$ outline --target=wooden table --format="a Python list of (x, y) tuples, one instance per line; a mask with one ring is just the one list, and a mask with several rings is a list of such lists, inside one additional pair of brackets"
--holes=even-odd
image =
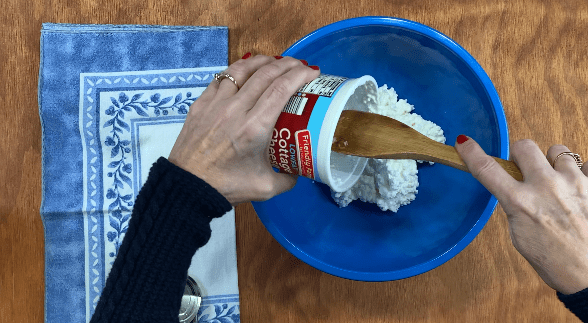
[[(0, 97), (3, 103), (0, 109), (0, 322), (42, 322), (44, 315), (44, 247), (43, 226), (39, 214), (41, 198), (41, 130), (36, 99), (39, 61), (39, 36), (42, 22), (193, 25), (224, 25), (229, 27), (230, 62), (234, 62), (247, 52), (277, 55), (298, 39), (321, 26), (346, 18), (369, 15), (385, 15), (410, 19), (430, 26), (453, 38), (475, 57), (492, 79), (503, 102), (512, 142), (524, 138), (534, 139), (545, 153), (551, 144), (564, 143), (573, 151), (588, 157), (585, 107), (588, 99), (588, 5), (584, 0), (448, 1), (340, 0), (336, 1), (234, 0), (124, 0), (1, 0), (0, 5)], [(247, 322), (578, 322), (557, 299), (554, 291), (545, 285), (511, 243), (505, 214), (499, 207), (478, 237), (462, 252), (439, 268), (413, 278), (385, 283), (356, 282), (334, 277), (312, 268), (291, 255), (272, 238), (257, 217), (251, 204), (237, 206), (237, 243), (242, 321)]]

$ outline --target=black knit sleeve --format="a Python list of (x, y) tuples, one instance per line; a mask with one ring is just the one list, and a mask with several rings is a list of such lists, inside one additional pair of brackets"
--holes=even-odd
[(559, 300), (563, 302), (566, 307), (573, 313), (583, 322), (588, 322), (588, 288), (570, 295), (565, 295), (559, 292), (556, 293)]
[(90, 323), (107, 322), (179, 322), (178, 316), (189, 266), (196, 250), (207, 243), (211, 235), (210, 222), (212, 218), (219, 217), (232, 209), (231, 205), (218, 191), (196, 176), (176, 166), (162, 157), (152, 167), (148, 178), (137, 197), (128, 229), (109, 275), (92, 319)]

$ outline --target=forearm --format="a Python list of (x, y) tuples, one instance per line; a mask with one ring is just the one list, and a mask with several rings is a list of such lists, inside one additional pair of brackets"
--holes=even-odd
[(148, 179), (138, 195), (128, 229), (110, 273), (91, 322), (178, 322), (178, 316), (187, 273), (192, 257), (198, 248), (206, 244), (211, 235), (210, 224), (211, 219), (222, 215), (231, 209), (230, 203), (213, 188), (195, 176), (172, 164), (164, 158), (160, 158), (152, 168)]

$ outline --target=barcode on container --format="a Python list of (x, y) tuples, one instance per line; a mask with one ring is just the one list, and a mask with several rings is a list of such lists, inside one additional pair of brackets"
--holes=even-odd
[(300, 88), (299, 92), (315, 94), (327, 97), (331, 97), (340, 85), (347, 80), (347, 78), (325, 74), (321, 74), (318, 78)]
[(284, 108), (282, 112), (284, 112), (292, 114), (301, 115), (308, 100), (308, 98), (299, 96), (292, 96)]

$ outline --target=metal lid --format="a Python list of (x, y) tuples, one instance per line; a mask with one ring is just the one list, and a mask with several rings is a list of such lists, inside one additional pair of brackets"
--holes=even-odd
[(179, 316), (179, 321), (182, 323), (197, 323), (197, 316), (202, 300), (201, 295), (201, 291), (195, 280), (188, 276), (186, 285), (182, 299), (180, 311)]
[(181, 307), (179, 317), (179, 321), (183, 323), (189, 323), (196, 322), (196, 318), (201, 302), (201, 297), (197, 296), (189, 295), (184, 295), (182, 298)]

